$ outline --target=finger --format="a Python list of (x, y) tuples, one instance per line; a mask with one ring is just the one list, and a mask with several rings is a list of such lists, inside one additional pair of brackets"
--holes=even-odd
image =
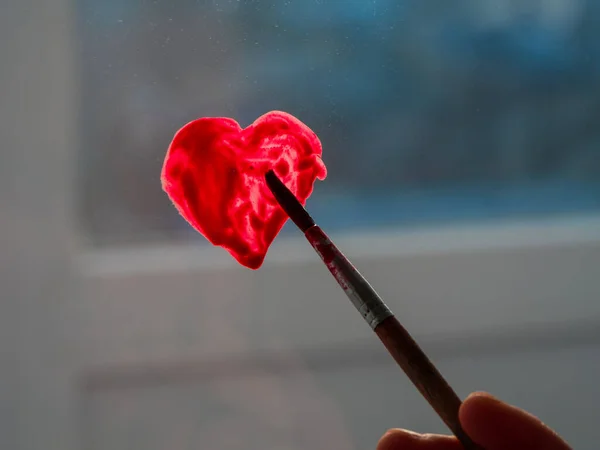
[(516, 407), (507, 404), (486, 393), (474, 393), (464, 401), (459, 412), (460, 420), (464, 430), (472, 439), (487, 450), (523, 449), (534, 450), (538, 449), (551, 450), (570, 450), (569, 446), (552, 430), (542, 423), (539, 419)]
[(462, 446), (454, 437), (448, 436), (429, 434), (418, 434), (411, 431), (399, 429), (393, 429), (386, 432), (377, 445), (377, 450), (463, 450)]

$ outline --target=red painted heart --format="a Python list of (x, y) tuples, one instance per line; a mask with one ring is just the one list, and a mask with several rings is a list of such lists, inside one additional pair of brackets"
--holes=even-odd
[(255, 270), (261, 266), (270, 245), (283, 226), (288, 217), (278, 204), (265, 183), (264, 174), (272, 168), (276, 174), (296, 196), (303, 205), (311, 194), (316, 177), (323, 180), (328, 172), (321, 158), (323, 148), (316, 134), (300, 121), (287, 113), (274, 111), (261, 116), (251, 125), (243, 130), (235, 120), (228, 118), (203, 118), (190, 122), (177, 132), (168, 150), (162, 170), (161, 179), (163, 188), (183, 217), (213, 244), (224, 247), (238, 262)]

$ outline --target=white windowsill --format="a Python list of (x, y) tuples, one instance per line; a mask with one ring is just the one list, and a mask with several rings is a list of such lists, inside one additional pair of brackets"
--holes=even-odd
[[(340, 249), (351, 258), (372, 259), (472, 252), (477, 251), (534, 248), (600, 242), (600, 215), (588, 215), (521, 221), (495, 221), (491, 224), (466, 224), (420, 229), (384, 229), (368, 230), (357, 233), (326, 231)], [(235, 269), (240, 267), (230, 255), (221, 248), (191, 243), (187, 244), (162, 244), (139, 247), (101, 248), (87, 249), (79, 253), (76, 265), (84, 276), (121, 277), (132, 275), (210, 269)], [(276, 239), (267, 256), (263, 267), (300, 264), (314, 262), (317, 256), (299, 232), (297, 237), (281, 236)]]

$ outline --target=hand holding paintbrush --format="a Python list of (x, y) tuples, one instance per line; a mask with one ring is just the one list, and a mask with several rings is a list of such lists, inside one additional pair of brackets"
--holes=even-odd
[(283, 209), (306, 237), (356, 308), (375, 332), (394, 359), (433, 408), (463, 445), (465, 449), (474, 449), (478, 448), (464, 432), (459, 422), (458, 413), (461, 402), (455, 393), (407, 331), (399, 322), (367, 281), (329, 239), (295, 197), (271, 170), (266, 175), (267, 185)]
[[(486, 450), (569, 450), (571, 449), (560, 437), (537, 418), (519, 408), (507, 404), (485, 393), (476, 393), (469, 396), (461, 406), (459, 414), (461, 423), (466, 432)], [(395, 429), (389, 431), (381, 438), (376, 450), (458, 450), (463, 447), (454, 437), (441, 435), (422, 435), (405, 430)]]
[[(478, 442), (490, 443), (487, 449), (521, 449), (568, 450), (568, 445), (535, 417), (484, 394), (472, 396), (461, 410), (461, 401), (419, 346), (391, 312), (367, 281), (334, 245), (292, 194), (273, 172), (269, 171), (266, 175), (267, 184), (279, 203), (314, 248), (351, 301), (380, 339), (394, 359), (456, 437), (464, 449), (478, 449), (483, 448), (473, 442), (470, 436), (476, 436)], [(445, 436), (420, 438), (415, 434), (397, 431), (383, 437), (378, 450), (407, 449), (411, 448), (450, 449), (458, 448), (456, 441)], [(469, 436), (464, 430), (461, 420), (470, 427)]]

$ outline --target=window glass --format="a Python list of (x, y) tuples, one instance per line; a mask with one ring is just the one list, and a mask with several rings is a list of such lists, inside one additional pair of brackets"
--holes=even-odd
[(286, 110), (308, 124), (322, 139), (329, 175), (308, 202), (310, 212), (328, 229), (426, 225), (442, 223), (592, 211), (600, 208), (600, 3), (589, 0), (516, 1), (368, 0), (203, 0), (107, 1), (79, 0), (78, 11), (79, 60), (81, 64), (81, 167), (80, 215), (85, 233), (97, 245), (188, 239), (202, 241), (179, 216), (160, 187), (159, 174), (166, 149), (177, 128), (200, 116), (231, 116), (245, 126), (270, 109)]

